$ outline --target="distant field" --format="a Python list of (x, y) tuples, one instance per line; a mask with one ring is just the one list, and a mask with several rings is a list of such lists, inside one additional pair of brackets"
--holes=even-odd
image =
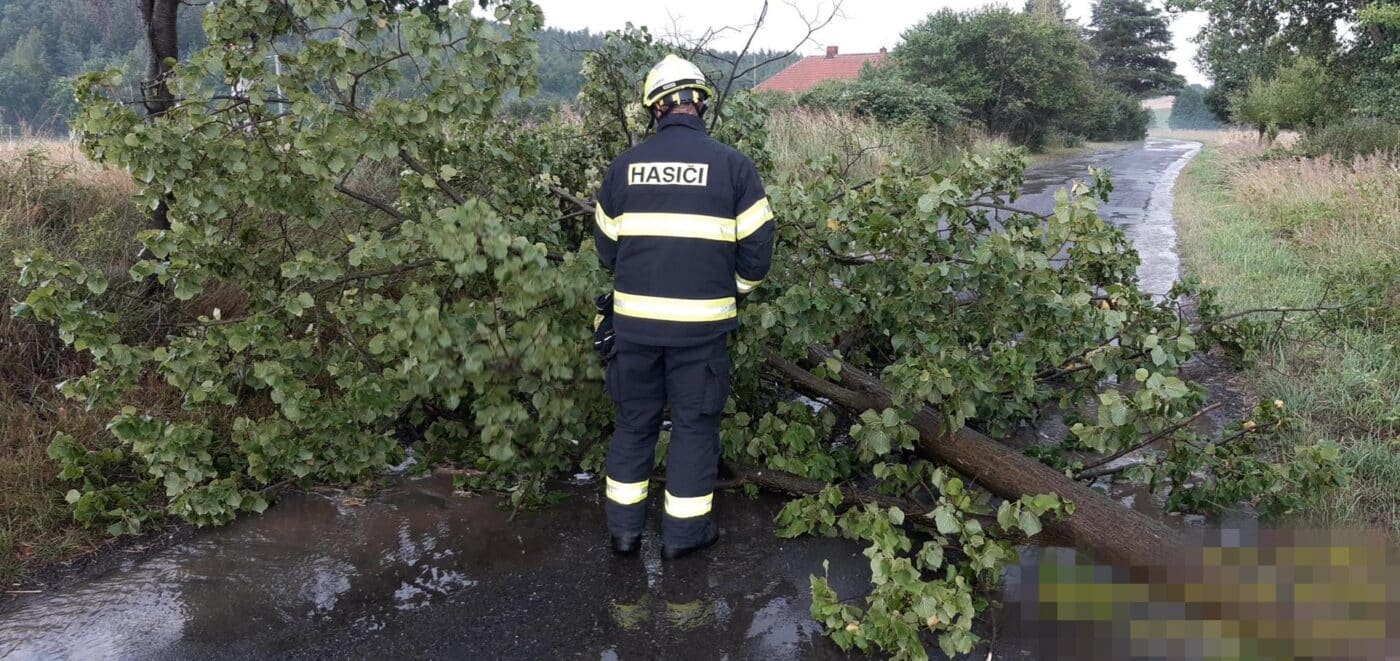
[(1161, 96), (1142, 100), (1142, 107), (1151, 110), (1165, 110), (1170, 111), (1176, 96)]

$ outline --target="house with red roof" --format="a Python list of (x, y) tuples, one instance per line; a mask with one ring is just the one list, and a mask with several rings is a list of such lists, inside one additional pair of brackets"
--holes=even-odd
[(833, 80), (855, 80), (867, 63), (878, 67), (889, 55), (884, 47), (877, 53), (840, 54), (837, 46), (828, 46), (825, 55), (810, 56), (804, 58), (775, 74), (755, 87), (755, 91), (780, 92), (796, 94), (804, 92), (822, 82)]

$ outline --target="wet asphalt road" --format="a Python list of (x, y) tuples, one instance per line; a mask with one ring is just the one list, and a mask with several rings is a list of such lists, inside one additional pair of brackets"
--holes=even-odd
[[(809, 575), (822, 573), (828, 560), (830, 580), (840, 595), (858, 596), (868, 589), (869, 568), (857, 545), (840, 539), (776, 539), (772, 519), (782, 502), (774, 496), (717, 495), (716, 516), (725, 538), (703, 557), (661, 563), (657, 538), (647, 537), (641, 558), (616, 559), (608, 552), (597, 485), (572, 488), (565, 504), (511, 518), (490, 498), (455, 498), (446, 479), (410, 481), (369, 503), (315, 494), (289, 495), (263, 516), (246, 518), (69, 588), (30, 598), (0, 617), (0, 659), (96, 658), (139, 659), (235, 658), (706, 659), (845, 659), (810, 617)], [(1050, 163), (1030, 170), (1019, 207), (1045, 212), (1053, 208), (1052, 190), (1085, 175), (1088, 164), (1112, 167), (1117, 188), (1101, 212), (1126, 229), (1143, 254), (1143, 288), (1161, 294), (1176, 277), (1175, 234), (1171, 227), (1170, 192), (1176, 173), (1198, 146), (1194, 143), (1151, 139), (1144, 144)], [(995, 656), (1029, 658), (1018, 641), (1003, 637)]]
[(1088, 170), (1090, 166), (1110, 169), (1114, 188), (1107, 203), (1100, 203), (1099, 212), (1104, 219), (1124, 229), (1142, 259), (1139, 274), (1141, 289), (1153, 294), (1164, 295), (1179, 277), (1179, 262), (1175, 227), (1172, 218), (1173, 186), (1181, 170), (1200, 148), (1200, 143), (1149, 137), (1145, 142), (1126, 147), (1054, 161), (1029, 169), (1026, 174), (1021, 196), (1013, 203), (1015, 207), (1046, 214), (1054, 211), (1054, 192), (1074, 180), (1089, 180)]
[(868, 584), (868, 567), (855, 544), (824, 539), (779, 540), (773, 534), (772, 518), (782, 503), (776, 496), (717, 495), (717, 520), (726, 537), (708, 556), (661, 563), (658, 539), (648, 536), (641, 557), (615, 559), (607, 548), (597, 485), (572, 488), (565, 504), (511, 518), (492, 498), (453, 497), (449, 479), (412, 480), (369, 503), (315, 494), (290, 495), (261, 517), (248, 517), (93, 581), (34, 599), (0, 623), (0, 659), (91, 658), (170, 659), (209, 658), (457, 658), (494, 659), (576, 658), (593, 659), (841, 658), (843, 654), (823, 637), (809, 615), (808, 580), (829, 559), (834, 586), (844, 594), (856, 594)]

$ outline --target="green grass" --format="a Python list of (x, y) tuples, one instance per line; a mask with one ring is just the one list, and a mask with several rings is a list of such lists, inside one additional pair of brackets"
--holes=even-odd
[[(1400, 182), (1395, 165), (1376, 158), (1343, 164), (1320, 160), (1263, 160), (1246, 148), (1229, 145), (1208, 145), (1184, 173), (1177, 186), (1176, 215), (1180, 230), (1182, 256), (1187, 270), (1218, 290), (1226, 310), (1277, 307), (1310, 307), (1322, 301), (1357, 301), (1356, 311), (1315, 341), (1290, 340), (1272, 347), (1246, 375), (1262, 400), (1281, 399), (1297, 414), (1298, 424), (1280, 439), (1284, 445), (1333, 440), (1343, 448), (1343, 463), (1353, 472), (1350, 484), (1304, 516), (1314, 524), (1340, 526), (1360, 525), (1384, 530), (1400, 539), (1400, 353), (1395, 346), (1400, 333), (1400, 257)], [(1298, 330), (1305, 333), (1323, 330), (1321, 323), (1306, 320)]]

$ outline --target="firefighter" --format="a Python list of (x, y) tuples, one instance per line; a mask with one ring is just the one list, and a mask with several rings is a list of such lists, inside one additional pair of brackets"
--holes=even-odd
[(616, 158), (603, 179), (595, 214), (595, 238), (600, 261), (615, 276), (611, 300), (599, 301), (612, 335), (598, 347), (607, 356), (606, 387), (616, 406), (615, 433), (608, 451), (605, 506), (614, 552), (626, 555), (638, 550), (663, 412), (669, 402), (671, 426), (662, 521), (662, 558), (675, 559), (714, 545), (720, 535), (710, 516), (720, 453), (719, 427), (730, 384), (729, 335), (737, 329), (737, 304), (758, 286), (770, 268), (774, 229), (773, 214), (753, 162), (743, 154), (709, 137), (702, 119), (715, 91), (695, 64), (671, 54), (651, 69), (644, 82), (643, 101), (657, 127), (654, 135)]

